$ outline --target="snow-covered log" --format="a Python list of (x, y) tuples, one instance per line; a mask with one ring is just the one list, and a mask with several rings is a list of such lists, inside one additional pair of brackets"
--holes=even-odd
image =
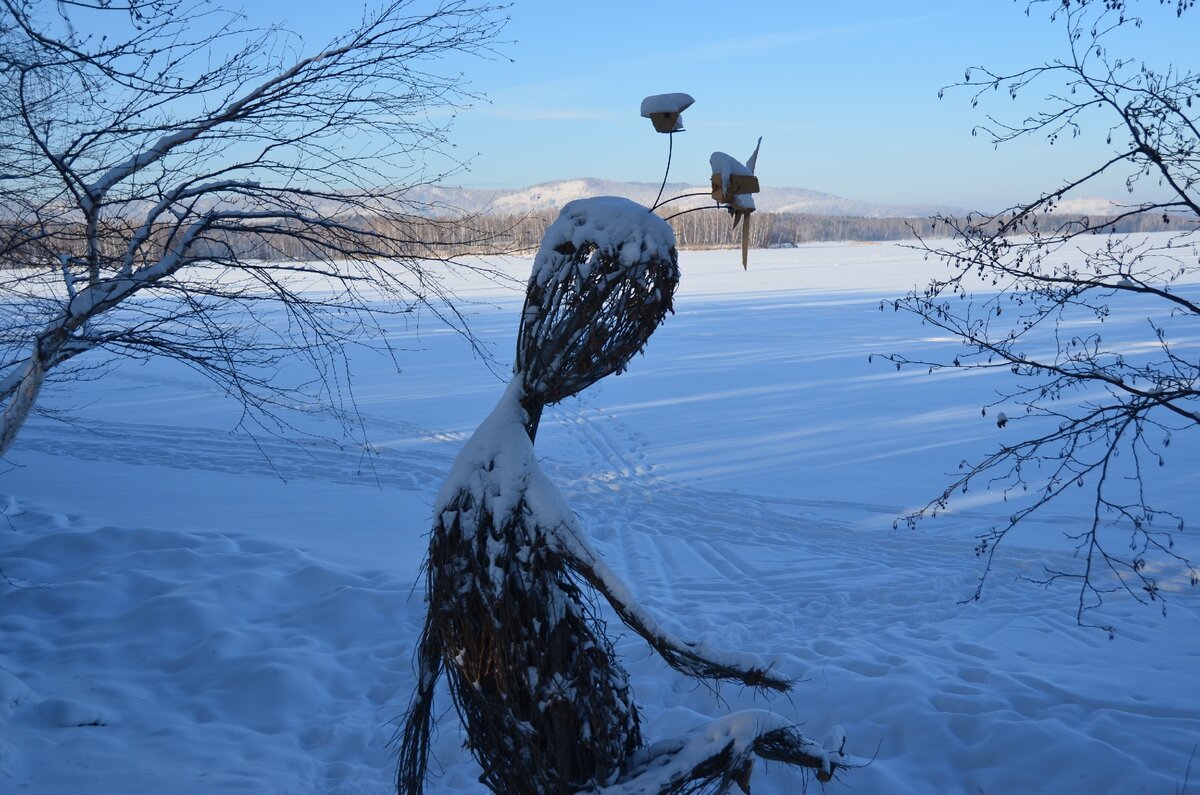
[(628, 761), (624, 774), (617, 783), (600, 791), (600, 795), (675, 795), (679, 793), (724, 793), (736, 785), (744, 792), (749, 792), (749, 780), (755, 757), (811, 769), (819, 781), (829, 781), (838, 769), (860, 766), (843, 753), (844, 737), (837, 728), (823, 745), (803, 735), (795, 725), (778, 715), (764, 710), (744, 710), (710, 721), (683, 735), (656, 742), (640, 750)]

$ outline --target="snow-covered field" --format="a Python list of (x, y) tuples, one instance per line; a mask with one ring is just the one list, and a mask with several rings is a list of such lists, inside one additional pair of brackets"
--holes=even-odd
[[(851, 752), (874, 761), (823, 788), (829, 793), (1200, 793), (1200, 628), (1200, 593), (1164, 572), (1169, 612), (1115, 601), (1116, 639), (1075, 625), (1074, 592), (1020, 581), (1070, 553), (1060, 534), (1077, 525), (1076, 506), (1058, 505), (1010, 540), (980, 603), (965, 604), (980, 571), (972, 539), (1005, 511), (987, 498), (913, 531), (892, 529), (893, 518), (933, 495), (956, 464), (1018, 432), (979, 414), (998, 382), (896, 370), (868, 355), (944, 344), (878, 302), (922, 281), (934, 266), (897, 245), (813, 245), (789, 251), (753, 252), (745, 274), (734, 252), (685, 253), (678, 308), (626, 374), (605, 381), (543, 416), (537, 451), (602, 552), (648, 607), (679, 633), (766, 656), (799, 681), (791, 697), (767, 697), (727, 686), (715, 691), (676, 675), (628, 631), (618, 643), (653, 740), (740, 707), (766, 707), (797, 721), (818, 740), (840, 724)], [(373, 446), (230, 434), (239, 410), (195, 375), (167, 363), (125, 364), (99, 380), (54, 393), (48, 404), (70, 421), (35, 418), (19, 438), (0, 479), (0, 793), (387, 793), (394, 768), (392, 738), (414, 682), (410, 659), (424, 610), (419, 573), (434, 496), (460, 446), (502, 393), (503, 384), (453, 332), (427, 325), (395, 329), (403, 375), (375, 356), (356, 361), (358, 406)], [(430, 790), (438, 794), (481, 791), (449, 700), (444, 698)], [(507, 362), (514, 343), (520, 299), (482, 285), (461, 285), (475, 300), (473, 328)], [(1158, 486), (1167, 506), (1200, 520), (1200, 449), (1181, 434)], [(757, 795), (798, 792), (804, 780), (789, 768), (759, 765), (752, 788)], [(1113, 317), (1106, 333), (1136, 342), (1146, 333), (1145, 318)]]

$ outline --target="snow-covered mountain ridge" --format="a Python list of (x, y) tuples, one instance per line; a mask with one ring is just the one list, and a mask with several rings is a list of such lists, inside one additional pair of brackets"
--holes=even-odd
[[(604, 195), (622, 196), (644, 204), (653, 204), (660, 188), (659, 183), (625, 182), (592, 178), (577, 178), (543, 183), (516, 189), (490, 189), (434, 186), (412, 188), (410, 195), (417, 201), (475, 212), (518, 215), (530, 213), (553, 212), (575, 199)], [(761, 212), (874, 217), (898, 217), (927, 216), (938, 212), (963, 213), (963, 209), (947, 205), (861, 201), (803, 188), (775, 187), (767, 185), (755, 197), (756, 206)], [(708, 186), (668, 183), (663, 193), (664, 197), (695, 193), (709, 194)], [(704, 195), (676, 203), (680, 208), (705, 202)]]

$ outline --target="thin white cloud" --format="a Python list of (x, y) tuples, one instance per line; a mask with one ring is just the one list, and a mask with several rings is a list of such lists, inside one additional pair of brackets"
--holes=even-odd
[(721, 56), (749, 55), (821, 41), (855, 38), (879, 31), (927, 23), (947, 15), (943, 12), (936, 14), (887, 19), (875, 19), (870, 21), (730, 38), (693, 47), (687, 47), (667, 53), (659, 53), (656, 57), (673, 61), (684, 60), (704, 60)]
[(517, 121), (539, 121), (558, 122), (599, 121), (608, 122), (621, 121), (624, 117), (615, 113), (584, 109), (557, 108), (553, 109), (531, 107), (497, 106), (483, 106), (464, 113), (463, 115), (473, 115)]

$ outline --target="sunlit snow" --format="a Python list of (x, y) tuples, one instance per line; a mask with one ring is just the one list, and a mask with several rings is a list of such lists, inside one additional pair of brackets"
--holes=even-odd
[[(1006, 428), (979, 411), (1007, 375), (926, 374), (867, 360), (875, 352), (952, 350), (948, 343), (879, 303), (921, 283), (940, 266), (896, 244), (840, 244), (754, 252), (754, 270), (741, 272), (736, 251), (681, 253), (682, 284), (675, 311), (627, 371), (546, 412), (538, 437), (538, 464), (561, 492), (591, 544), (668, 630), (761, 657), (799, 681), (792, 697), (767, 697), (726, 685), (716, 693), (674, 673), (630, 631), (617, 641), (651, 740), (676, 735), (736, 709), (765, 709), (820, 739), (844, 729), (848, 751), (874, 761), (823, 788), (829, 794), (1176, 792), (1182, 787), (1200, 728), (1194, 696), (1200, 664), (1200, 594), (1171, 568), (1155, 572), (1170, 600), (1167, 615), (1114, 598), (1108, 611), (1118, 637), (1076, 627), (1071, 585), (1043, 588), (1024, 580), (1071, 561), (1067, 533), (1086, 517), (1086, 493), (1031, 522), (1002, 549), (982, 602), (966, 604), (982, 565), (972, 552), (975, 534), (1005, 516), (1006, 506), (991, 495), (969, 494), (956, 511), (912, 531), (891, 529), (894, 517), (932, 497), (959, 462), (1015, 438), (1023, 419), (1008, 405)], [(355, 394), (370, 446), (338, 437), (335, 425), (301, 411), (288, 414), (297, 432), (255, 440), (232, 432), (239, 409), (195, 374), (177, 364), (124, 362), (98, 378), (55, 389), (44, 404), (60, 414), (31, 419), (0, 474), (0, 750), (0, 793), (388, 793), (394, 768), (393, 735), (414, 685), (411, 656), (424, 613), (420, 569), (436, 494), (458, 452), (503, 392), (520, 312), (520, 295), (476, 279), (458, 280), (473, 326), (501, 363), (493, 373), (460, 338), (431, 323), (397, 320), (392, 338), (403, 373), (381, 355), (356, 358)], [(478, 793), (481, 786), (448, 698), (442, 700), (430, 793)], [(1200, 518), (1200, 449), (1179, 433), (1151, 487), (1164, 506)], [(755, 795), (798, 793), (801, 775), (780, 765), (757, 766)], [(1148, 339), (1146, 317), (1108, 318), (1105, 339), (1135, 347)], [(514, 258), (501, 264), (523, 282), (532, 261)], [(1177, 542), (1200, 558), (1192, 530)]]

